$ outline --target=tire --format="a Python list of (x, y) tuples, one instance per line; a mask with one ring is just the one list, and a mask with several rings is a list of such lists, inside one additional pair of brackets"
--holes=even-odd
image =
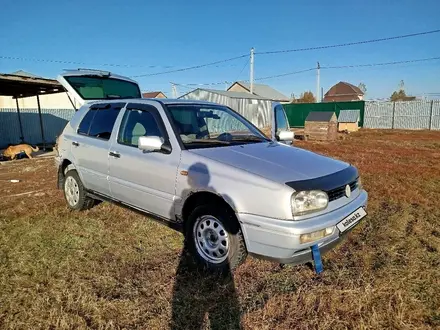
[(186, 246), (194, 258), (197, 264), (212, 271), (228, 272), (234, 269), (244, 262), (247, 256), (247, 252), (243, 236), (238, 222), (234, 215), (229, 212), (224, 208), (212, 204), (197, 206), (189, 216), (185, 230), (185, 236)]
[(64, 179), (63, 190), (65, 199), (69, 208), (73, 210), (86, 210), (91, 208), (94, 204), (94, 200), (86, 195), (86, 191), (82, 183), (76, 170), (69, 170), (66, 174)]

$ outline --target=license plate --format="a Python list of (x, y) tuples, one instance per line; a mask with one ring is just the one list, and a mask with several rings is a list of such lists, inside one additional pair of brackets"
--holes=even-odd
[(366, 216), (367, 214), (364, 208), (362, 207), (361, 207), (346, 217), (341, 221), (337, 224), (337, 227), (341, 233), (357, 224), (360, 220)]

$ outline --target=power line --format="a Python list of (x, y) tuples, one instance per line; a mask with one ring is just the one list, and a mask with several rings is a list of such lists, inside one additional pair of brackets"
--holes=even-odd
[(254, 80), (264, 80), (276, 78), (286, 76), (293, 75), (310, 71), (317, 69), (315, 68), (308, 68), (310, 69), (306, 69), (298, 71), (286, 73), (269, 76), (257, 78)]
[(237, 76), (235, 80), (234, 78), (234, 81), (237, 81), (240, 76), (249, 63), (250, 61), (250, 59), (246, 59), (245, 64), (242, 68), (240, 72)]
[(393, 40), (407, 38), (436, 33), (440, 32), (440, 28), (436, 30), (422, 32), (403, 35), (375, 39), (359, 41), (346, 43), (331, 45), (319, 46), (303, 48), (284, 50), (280, 50), (261, 52), (257, 52), (254, 54), (262, 55), (282, 53), (297, 52), (323, 49), (343, 47), (364, 44), (373, 43)]
[[(436, 60), (440, 60), (440, 57), (434, 57), (430, 58), (416, 59), (411, 60), (397, 61), (377, 63), (361, 64), (350, 65), (332, 66), (320, 66), (321, 69), (342, 69), (346, 68), (367, 67), (383, 66), (394, 65), (412, 63), (429, 61)], [(303, 73), (316, 70), (316, 68), (310, 68), (302, 70), (274, 75), (257, 78), (254, 80), (265, 80), (287, 76), (292, 75)], [(185, 84), (180, 86), (206, 86), (221, 85), (227, 83), (232, 83), (227, 81), (221, 82), (206, 83), (194, 84)], [(243, 81), (248, 82), (248, 79)]]
[(196, 83), (182, 84), (171, 82), (171, 83), (176, 85), (179, 86), (185, 87), (190, 86), (207, 86), (222, 85), (232, 83), (228, 81), (222, 81), (222, 82), (204, 83)]
[[(440, 29), (410, 34), (368, 40), (337, 44), (295, 49), (260, 52), (254, 53), (260, 55), (283, 53), (307, 51), (342, 47), (386, 41), (413, 37), (437, 33), (440, 32)], [(149, 73), (131, 76), (131, 77), (135, 78), (162, 75), (170, 73), (181, 72), (215, 65), (243, 58), (248, 56), (248, 54), (244, 54), (239, 56), (204, 64), (187, 67), (183, 68), (152, 73)], [(19, 57), (0, 55), (0, 59), (9, 60), (15, 60), (54, 63), (81, 65), (90, 65), (90, 63), (72, 61), (49, 59), (44, 59)], [(141, 67), (148, 68), (173, 68), (174, 66), (143, 65), (120, 64), (109, 63), (104, 63), (100, 64), (94, 64), (99, 66), (116, 67), (137, 68)], [(288, 74), (259, 78), (259, 80), (274, 78), (285, 75), (296, 74), (294, 73), (288, 73)], [(247, 64), (247, 62), (240, 73), (241, 74)]]
[(83, 62), (73, 61), (62, 60), (46, 59), (32, 58), (20, 57), (8, 56), (0, 55), (0, 59), (8, 60), (12, 60), (29, 61), (34, 62), (57, 63), (61, 64), (84, 65), (95, 65), (113, 67), (125, 67), (129, 68), (130, 67), (137, 68), (141, 67), (146, 68), (171, 68), (175, 66), (168, 66), (146, 65), (142, 65), (120, 64), (109, 63), (95, 64)]
[(367, 67), (382, 66), (393, 65), (402, 64), (420, 62), (430, 61), (435, 60), (439, 60), (440, 58), (440, 57), (433, 57), (431, 58), (418, 59), (410, 60), (398, 61), (388, 62), (378, 63), (362, 64), (352, 65), (332, 66), (321, 66), (322, 69), (340, 69), (346, 68)]
[(249, 56), (248, 54), (244, 54), (244, 55), (237, 56), (235, 57), (217, 61), (209, 63), (194, 66), (178, 69), (165, 71), (161, 72), (151, 73), (144, 74), (131, 76), (131, 78), (137, 78), (141, 77), (154, 76), (166, 74), (170, 73), (186, 71), (200, 68), (214, 65), (231, 61)]

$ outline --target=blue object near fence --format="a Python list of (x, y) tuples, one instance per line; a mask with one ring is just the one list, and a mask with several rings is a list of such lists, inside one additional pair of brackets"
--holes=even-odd
[(318, 275), (319, 274), (323, 271), (323, 268), (321, 256), (318, 245), (314, 245), (310, 248), (312, 249), (312, 253), (314, 264), (315, 271)]

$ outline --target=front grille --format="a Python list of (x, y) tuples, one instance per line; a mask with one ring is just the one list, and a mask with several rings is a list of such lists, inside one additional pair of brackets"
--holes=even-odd
[[(329, 202), (333, 201), (345, 196), (345, 189), (346, 185), (327, 191), (326, 192), (329, 198)], [(349, 184), (351, 189), (351, 191), (353, 191), (357, 188), (358, 184), (358, 180), (356, 178), (356, 180), (352, 182)]]

